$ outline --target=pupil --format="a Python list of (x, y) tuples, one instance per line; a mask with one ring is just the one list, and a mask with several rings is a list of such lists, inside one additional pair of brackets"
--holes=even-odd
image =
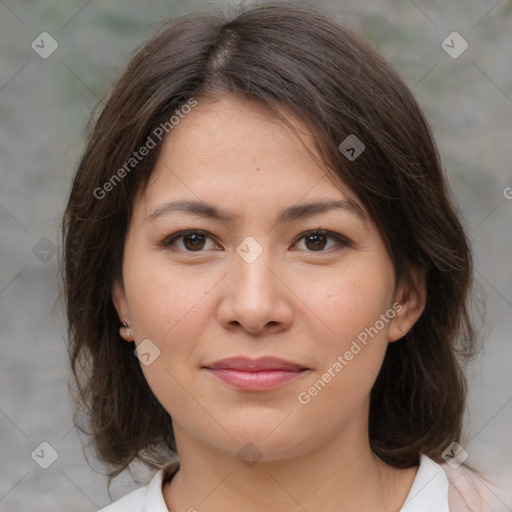
[(204, 240), (200, 239), (205, 237), (204, 236), (199, 234), (193, 234), (186, 237), (184, 237), (185, 246), (186, 245), (188, 249), (189, 247), (189, 243), (192, 248), (200, 248), (203, 246), (200, 244), (204, 244)]
[[(316, 234), (314, 235), (309, 235), (306, 239), (306, 243), (308, 247), (308, 248), (312, 248), (308, 245), (308, 240), (314, 240), (313, 245), (314, 245), (313, 249), (321, 249), (325, 247), (325, 236), (323, 235)], [(323, 238), (323, 243), (318, 240), (322, 238)], [(320, 242), (320, 246), (318, 245)]]

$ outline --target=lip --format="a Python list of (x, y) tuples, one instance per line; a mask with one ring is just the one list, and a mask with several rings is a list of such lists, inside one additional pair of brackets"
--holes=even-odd
[(217, 361), (213, 363), (205, 365), (204, 368), (217, 378), (230, 385), (239, 389), (249, 391), (266, 391), (283, 385), (303, 375), (309, 368), (294, 362), (272, 357), (265, 357), (257, 359), (252, 359), (244, 357), (235, 357)]
[(275, 370), (294, 371), (308, 369), (304, 366), (297, 363), (279, 358), (271, 357), (263, 357), (256, 359), (241, 356), (223, 359), (210, 364), (205, 365), (206, 368), (213, 369), (227, 369), (248, 372), (277, 371)]

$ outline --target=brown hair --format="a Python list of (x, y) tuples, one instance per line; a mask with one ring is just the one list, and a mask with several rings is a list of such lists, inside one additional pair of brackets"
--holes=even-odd
[[(385, 360), (371, 392), (369, 433), (372, 450), (383, 460), (394, 467), (409, 467), (418, 463), (421, 452), (441, 463), (441, 453), (453, 441), (460, 440), (466, 396), (466, 382), (460, 361), (475, 354), (475, 332), (469, 315), (468, 300), (472, 277), (472, 259), (466, 235), (450, 198), (448, 188), (431, 131), (412, 94), (390, 65), (357, 35), (313, 8), (286, 3), (247, 7), (230, 17), (217, 13), (194, 14), (166, 22), (162, 30), (135, 54), (115, 87), (94, 126), (75, 176), (63, 221), (64, 254), (63, 259), (71, 366), (78, 390), (75, 423), (81, 408), (86, 414), (98, 457), (110, 468), (109, 476), (117, 475), (137, 459), (157, 469), (176, 450), (170, 416), (154, 396), (143, 375), (132, 346), (119, 336), (119, 319), (111, 298), (113, 280), (121, 275), (123, 249), (135, 194), (145, 186), (157, 159), (161, 143), (128, 171), (125, 164), (152, 133), (187, 101), (225, 94), (256, 101), (279, 117), (283, 111), (308, 124), (324, 166), (355, 193), (379, 229), (394, 264), (396, 278), (411, 281), (409, 270), (415, 265), (426, 271), (427, 297), (423, 314), (403, 339), (388, 346)], [(366, 145), (363, 154), (350, 162), (337, 146), (352, 133)], [(122, 179), (111, 181), (114, 174), (125, 165)]]

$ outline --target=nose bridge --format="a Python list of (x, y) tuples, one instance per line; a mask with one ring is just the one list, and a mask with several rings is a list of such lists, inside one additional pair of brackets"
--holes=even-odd
[(247, 237), (236, 249), (238, 260), (235, 268), (233, 277), (234, 285), (238, 291), (244, 293), (247, 297), (254, 296), (261, 294), (269, 293), (276, 283), (271, 282), (276, 279), (270, 270), (275, 264), (271, 248), (267, 243), (265, 246), (260, 238), (260, 243), (251, 237)]
[(254, 334), (264, 328), (266, 324), (278, 325), (282, 328), (290, 323), (292, 315), (290, 305), (283, 294), (286, 288), (282, 286), (276, 275), (279, 265), (276, 256), (270, 247), (262, 243), (247, 239), (237, 247), (237, 256), (238, 260), (229, 275), (219, 310), (219, 319), (225, 326), (239, 324)]

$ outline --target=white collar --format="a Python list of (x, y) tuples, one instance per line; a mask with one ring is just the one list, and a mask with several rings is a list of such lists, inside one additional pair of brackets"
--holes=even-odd
[(147, 487), (146, 499), (144, 501), (144, 505), (143, 512), (169, 512), (164, 499), (162, 485), (165, 474), (169, 471), (177, 472), (179, 468), (179, 461), (174, 461), (165, 467), (157, 472)]
[(421, 453), (420, 460), (420, 464), (416, 476), (403, 506), (399, 512), (449, 512), (448, 497), (449, 483), (447, 475), (441, 466), (425, 455)]

